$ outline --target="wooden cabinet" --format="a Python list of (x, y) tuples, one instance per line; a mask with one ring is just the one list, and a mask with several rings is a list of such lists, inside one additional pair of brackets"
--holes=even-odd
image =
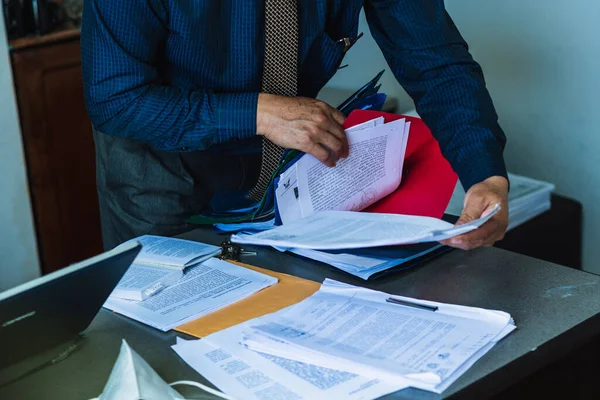
[(32, 204), (42, 271), (48, 273), (101, 252), (102, 246), (96, 185), (94, 145), (90, 122), (85, 109), (83, 96), (79, 42), (79, 32), (67, 31), (40, 38), (22, 39), (10, 43), (14, 78), (17, 96)]

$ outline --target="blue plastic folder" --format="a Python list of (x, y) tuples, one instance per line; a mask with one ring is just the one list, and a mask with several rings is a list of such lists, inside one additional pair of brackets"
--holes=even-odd
[[(358, 249), (334, 251), (320, 251), (315, 253), (327, 253), (332, 256), (339, 255), (353, 255), (361, 257), (368, 257), (374, 262), (380, 261), (374, 265), (367, 268), (349, 264), (344, 265), (340, 265), (339, 260), (330, 262), (318, 260), (327, 264), (334, 268), (365, 280), (371, 280), (402, 271), (422, 264), (451, 250), (452, 249), (439, 243), (426, 243), (404, 246), (398, 246), (382, 248)], [(315, 256), (305, 256), (301, 254), (296, 254), (294, 249), (290, 249), (289, 252), (300, 257), (315, 260)]]

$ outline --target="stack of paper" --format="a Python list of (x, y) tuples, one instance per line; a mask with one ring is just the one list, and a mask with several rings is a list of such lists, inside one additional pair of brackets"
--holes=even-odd
[(438, 393), (443, 391), (498, 342), (516, 328), (509, 314), (503, 312), (431, 302), (390, 295), (333, 281), (326, 281), (319, 292), (302, 302), (253, 323), (243, 336), (241, 344), (254, 351), (301, 362), (308, 362), (323, 367), (337, 369), (389, 382), (402, 381), (410, 386)]
[[(478, 228), (499, 211), (498, 206), (488, 216), (464, 225), (456, 227), (444, 221), (428, 217), (336, 211), (319, 212), (312, 215), (263, 232), (241, 232), (230, 239), (234, 242), (246, 244), (269, 245), (280, 251), (287, 251), (314, 260), (328, 264), (363, 279), (368, 279), (382, 272), (435, 252), (441, 252), (442, 245), (437, 242)], [(397, 245), (410, 245), (403, 248), (390, 249), (386, 247)], [(423, 244), (418, 247), (415, 243)]]
[(173, 348), (187, 362), (201, 374), (226, 393), (236, 398), (251, 399), (269, 399), (268, 394), (281, 394), (280, 398), (309, 399), (346, 398), (355, 399), (373, 399), (388, 393), (410, 387), (441, 393), (515, 327), (510, 315), (504, 312), (432, 302), (390, 295), (333, 281), (326, 280), (319, 291), (302, 302), (277, 312), (258, 318), (210, 335), (199, 341), (179, 341)]
[(198, 265), (188, 268), (181, 279), (152, 297), (140, 302), (110, 297), (103, 306), (106, 308), (161, 330), (166, 331), (190, 321), (194, 320), (249, 296), (265, 288), (277, 283), (277, 279), (273, 277), (217, 259), (213, 258)]
[(492, 212), (484, 217), (463, 225), (455, 226), (445, 221), (429, 217), (390, 214), (365, 213), (346, 211), (328, 211), (318, 212), (308, 217), (285, 224), (274, 229), (251, 235), (240, 233), (231, 237), (232, 242), (243, 244), (265, 245), (283, 248), (322, 250), (343, 249), (353, 249), (438, 241), (450, 238), (476, 229), (487, 221), (498, 212), (500, 206), (496, 205)]
[(398, 381), (390, 382), (345, 371), (318, 366), (310, 363), (296, 361), (246, 349), (238, 343), (248, 324), (240, 324), (198, 340), (184, 340), (177, 337), (177, 343), (172, 347), (179, 356), (205, 378), (222, 391), (233, 398), (242, 400), (328, 400), (333, 399), (366, 400), (375, 399), (408, 387), (407, 383)]
[[(284, 252), (286, 251), (306, 258), (327, 264), (365, 280), (375, 277), (393, 268), (401, 266), (411, 267), (416, 261), (430, 254), (437, 254), (442, 251), (443, 245), (434, 242), (420, 244), (390, 247), (365, 249), (347, 249), (343, 251), (323, 251), (301, 248), (284, 248), (273, 246), (278, 250)], [(252, 235), (265, 230), (274, 229), (273, 223), (270, 228), (266, 229), (243, 227), (241, 234)], [(217, 228), (223, 232), (240, 232), (239, 229), (230, 229), (232, 224), (215, 224)]]
[(303, 156), (280, 176), (276, 189), (277, 208), (282, 222), (285, 224), (311, 215), (315, 212), (327, 210), (356, 211), (362, 210), (396, 190), (401, 182), (404, 159), (411, 124), (404, 119), (398, 120), (385, 124), (383, 116), (345, 130), (349, 144), (349, 157), (339, 161), (335, 168), (328, 168), (312, 156), (307, 154)]
[[(553, 184), (517, 175), (512, 173), (508, 175), (511, 185), (509, 195), (509, 224), (508, 231), (532, 219), (550, 209), (551, 205), (550, 201), (551, 195), (555, 188)], [(460, 182), (456, 188), (446, 211), (447, 214), (456, 215), (460, 215), (462, 211), (465, 196), (465, 192)]]
[(202, 262), (221, 253), (221, 248), (216, 246), (197, 242), (167, 237), (145, 235), (128, 241), (136, 241), (142, 243), (142, 249), (111, 295), (116, 298), (141, 301), (159, 292), (174, 283), (182, 277), (185, 268)]

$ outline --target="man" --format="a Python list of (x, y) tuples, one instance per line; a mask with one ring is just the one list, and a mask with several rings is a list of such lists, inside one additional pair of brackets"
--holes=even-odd
[[(348, 144), (342, 127), (344, 116), (327, 104), (313, 99), (336, 71), (344, 55), (344, 38), (356, 37), (363, 0), (85, 0), (81, 41), (84, 85), (87, 108), (95, 130), (98, 170), (98, 185), (104, 242), (107, 249), (135, 236), (146, 233), (170, 235), (191, 229), (184, 220), (207, 209), (217, 192), (255, 190), (260, 171), (262, 138), (278, 146), (308, 152), (330, 167), (348, 154)], [(396, 78), (413, 98), (418, 111), (432, 131), (467, 192), (464, 210), (458, 224), (478, 218), (499, 203), (503, 209), (480, 229), (445, 242), (449, 245), (465, 249), (489, 245), (502, 238), (508, 222), (508, 182), (502, 154), (505, 140), (478, 64), (473, 61), (466, 45), (445, 10), (443, 0), (367, 0), (364, 5), (368, 23)], [(278, 75), (293, 77), (293, 90), (286, 96), (276, 90), (265, 93), (265, 84), (277, 84)], [(294, 63), (284, 62), (292, 54)]]

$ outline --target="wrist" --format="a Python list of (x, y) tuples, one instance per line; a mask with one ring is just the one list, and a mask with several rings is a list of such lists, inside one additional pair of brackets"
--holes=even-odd
[(492, 176), (481, 182), (485, 184), (493, 186), (493, 187), (506, 191), (508, 191), (509, 186), (509, 182), (507, 178), (503, 176)]
[(271, 124), (272, 111), (271, 111), (273, 102), (277, 96), (275, 95), (264, 93), (259, 93), (258, 98), (257, 104), (256, 119), (256, 135), (260, 135), (262, 136), (266, 135), (270, 128)]

